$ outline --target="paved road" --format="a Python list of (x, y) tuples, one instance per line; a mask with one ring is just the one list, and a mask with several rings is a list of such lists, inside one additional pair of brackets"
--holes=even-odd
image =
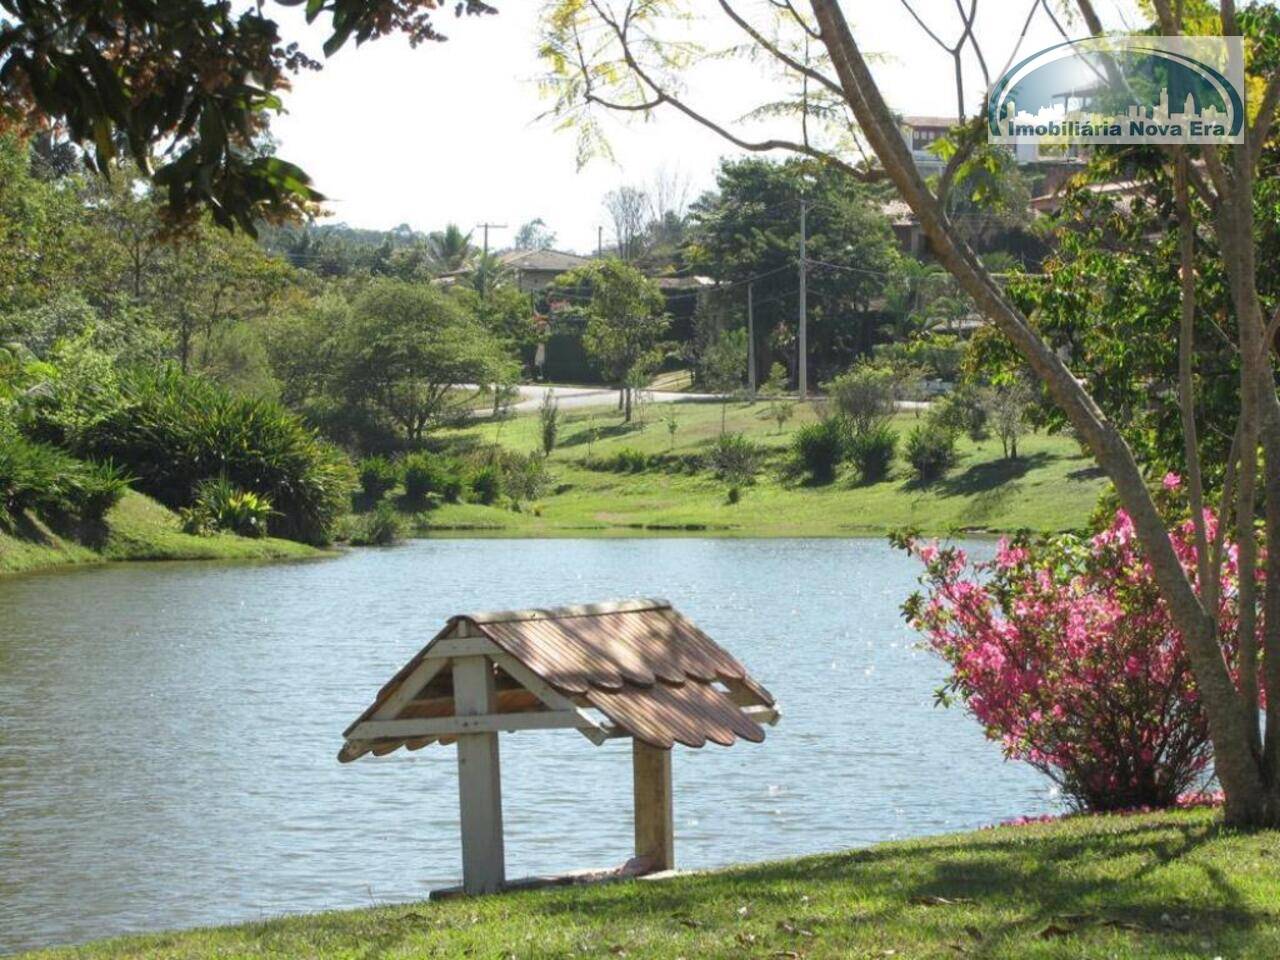
[[(565, 408), (616, 404), (618, 393), (617, 389), (606, 387), (549, 386), (534, 384), (521, 384), (519, 390), (521, 399), (512, 405), (512, 409), (518, 411), (536, 410), (541, 404), (546, 391), (550, 389), (560, 407)], [(652, 403), (714, 401), (720, 399), (717, 394), (661, 391), (647, 391), (646, 395)]]

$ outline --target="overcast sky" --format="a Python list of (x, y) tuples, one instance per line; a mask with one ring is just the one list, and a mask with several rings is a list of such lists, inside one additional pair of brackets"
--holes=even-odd
[[(399, 36), (339, 52), (320, 72), (300, 75), (286, 101), (288, 113), (272, 125), (283, 156), (303, 165), (329, 200), (334, 221), (385, 229), (404, 223), (421, 230), (436, 229), (451, 221), (468, 230), (484, 220), (509, 226), (490, 235), (494, 248), (508, 244), (518, 224), (540, 216), (558, 236), (557, 247), (585, 252), (595, 248), (597, 227), (607, 223), (601, 204), (604, 193), (622, 183), (645, 185), (660, 168), (683, 173), (696, 193), (712, 185), (717, 159), (735, 152), (724, 141), (674, 112), (661, 111), (650, 121), (610, 124), (616, 163), (598, 160), (578, 171), (573, 137), (536, 118), (548, 107), (534, 84), (542, 69), (536, 56), (538, 0), (492, 0), (502, 12), (496, 17), (454, 19), (449, 13), (439, 17), (450, 41), (411, 49)], [(955, 114), (951, 59), (925, 37), (898, 0), (882, 0), (874, 4), (845, 4), (862, 49), (884, 56), (873, 68), (892, 108), (911, 114)], [(767, 81), (739, 70), (733, 77), (694, 85), (689, 98), (727, 121), (770, 97)], [(987, 0), (979, 5), (979, 33), (994, 71), (1009, 57), (1030, 7), (1030, 0)], [(954, 36), (958, 23), (953, 0), (914, 0), (917, 12), (946, 38)], [(726, 43), (737, 42), (736, 30), (710, 0), (692, 0), (692, 8), (706, 11), (701, 29)], [(1040, 10), (1021, 50), (1023, 56), (1054, 42), (1060, 36)], [(977, 72), (970, 70), (970, 88), (977, 96)], [(307, 36), (294, 20), (289, 35)]]

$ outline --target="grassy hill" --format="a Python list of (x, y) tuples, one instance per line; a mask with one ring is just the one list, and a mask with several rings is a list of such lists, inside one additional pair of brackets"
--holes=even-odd
[[(796, 404), (794, 417), (780, 432), (763, 403), (729, 405), (726, 429), (741, 432), (770, 451), (770, 462), (755, 484), (743, 488), (740, 503), (728, 503), (728, 486), (704, 470), (693, 473), (652, 468), (639, 473), (616, 473), (586, 468), (587, 460), (601, 461), (625, 448), (674, 458), (705, 453), (720, 432), (720, 404), (688, 402), (647, 406), (640, 422), (624, 424), (614, 407), (564, 409), (559, 444), (549, 461), (555, 491), (523, 511), (469, 504), (447, 505), (418, 517), (419, 530), (530, 536), (621, 535), (681, 531), (747, 536), (833, 536), (876, 535), (908, 525), (929, 533), (1008, 531), (1023, 528), (1051, 533), (1083, 525), (1106, 482), (1072, 438), (1034, 433), (1022, 439), (1018, 461), (1004, 461), (999, 441), (959, 441), (960, 462), (944, 479), (923, 488), (910, 480), (900, 459), (885, 482), (863, 486), (846, 471), (830, 484), (818, 487), (784, 475), (786, 452), (795, 429), (816, 418), (811, 406)], [(440, 435), (457, 448), (496, 444), (522, 451), (539, 449), (539, 427), (537, 413), (525, 413), (504, 422), (481, 421)], [(904, 435), (918, 421), (913, 413), (897, 415), (893, 425)], [(665, 420), (674, 416), (677, 427), (673, 438)]]
[(778, 958), (985, 958), (989, 960), (1074, 960), (1078, 958), (1260, 958), (1280, 956), (1280, 833), (1237, 834), (1220, 827), (1215, 811), (1197, 811), (1155, 815), (1076, 818), (1053, 824), (1003, 828), (691, 876), (303, 916), (217, 929), (129, 938), (38, 955), (51, 958), (276, 958), (431, 957), (452, 958)]
[(130, 491), (107, 515), (103, 524), (90, 528), (54, 528), (28, 518), (13, 532), (0, 531), (0, 575), (69, 565), (124, 560), (267, 559), (318, 556), (320, 552), (306, 545), (278, 539), (250, 539), (224, 534), (200, 538), (184, 533), (175, 514), (148, 497)]

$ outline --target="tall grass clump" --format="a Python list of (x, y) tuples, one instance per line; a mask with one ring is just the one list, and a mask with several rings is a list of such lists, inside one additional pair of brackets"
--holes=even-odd
[(942, 424), (928, 420), (913, 428), (907, 436), (904, 453), (915, 480), (921, 484), (929, 484), (943, 477), (957, 461), (956, 440), (955, 433)]
[(274, 513), (270, 500), (253, 492), (242, 490), (224, 476), (200, 482), (197, 489), (195, 501), (191, 507), (182, 510), (185, 532), (201, 535), (224, 532), (250, 538), (260, 538), (267, 534), (271, 517)]
[(889, 424), (883, 423), (850, 437), (848, 443), (848, 456), (857, 469), (860, 481), (865, 484), (878, 483), (887, 476), (896, 452), (898, 439), (897, 434)]
[(384, 456), (373, 456), (362, 460), (357, 467), (357, 473), (362, 492), (371, 501), (378, 501), (398, 484), (400, 478), (397, 466)]
[(116, 463), (135, 478), (136, 487), (173, 509), (192, 507), (203, 482), (221, 477), (242, 490), (266, 498), (272, 505), (269, 534), (310, 543), (327, 543), (336, 520), (346, 508), (353, 477), (350, 465), (343, 453), (323, 441), (296, 416), (272, 401), (234, 395), (210, 381), (181, 373), (175, 366), (123, 371), (110, 394), (92, 395), (79, 391), (62, 391), (57, 384), (28, 410), (28, 430), (38, 438), (68, 449), (77, 456)]
[(44, 520), (71, 519), (87, 522), (99, 522), (129, 488), (129, 481), (123, 470), (113, 464), (81, 461), (54, 447), (30, 441), (12, 430), (0, 429), (0, 525), (10, 530), (23, 514), (28, 512)]
[(457, 502), (461, 499), (464, 483), (461, 466), (456, 460), (424, 452), (416, 452), (405, 456), (399, 463), (400, 472), (405, 491), (405, 497), (413, 505), (424, 505), (430, 496), (435, 495), (447, 502)]

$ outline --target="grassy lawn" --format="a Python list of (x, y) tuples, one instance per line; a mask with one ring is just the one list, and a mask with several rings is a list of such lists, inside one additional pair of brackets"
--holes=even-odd
[(685, 877), (332, 913), (188, 932), (128, 938), (40, 956), (106, 958), (299, 957), (583, 958), (956, 958), (1255, 958), (1280, 957), (1280, 833), (1236, 834), (1222, 829), (1211, 810), (1157, 815), (1075, 819), (1053, 824), (1003, 828)]
[(321, 552), (306, 545), (278, 539), (250, 539), (224, 534), (201, 538), (184, 533), (175, 514), (144, 495), (131, 491), (108, 513), (105, 523), (96, 529), (56, 530), (31, 520), (14, 533), (0, 532), (0, 575), (67, 565), (122, 560), (268, 559), (318, 556)]
[[(584, 467), (589, 456), (598, 460), (627, 447), (651, 454), (689, 455), (705, 452), (720, 431), (720, 404), (687, 402), (646, 406), (642, 422), (626, 425), (613, 407), (563, 409), (559, 445), (549, 461), (557, 492), (521, 511), (470, 504), (446, 505), (421, 517), (421, 530), (535, 536), (619, 535), (689, 531), (746, 536), (831, 536), (876, 535), (908, 525), (933, 534), (1027, 529), (1051, 532), (1081, 527), (1093, 507), (1105, 481), (1071, 438), (1032, 433), (1021, 440), (1019, 461), (1004, 461), (998, 439), (975, 444), (962, 437), (959, 464), (942, 480), (923, 489), (910, 481), (900, 460), (888, 480), (863, 487), (846, 470), (831, 484), (815, 487), (785, 475), (784, 466), (792, 432), (816, 417), (809, 405), (795, 405), (795, 417), (780, 432), (763, 404), (730, 403), (725, 424), (771, 450), (769, 464), (754, 485), (743, 488), (740, 503), (727, 503), (727, 485), (704, 470), (692, 473), (652, 468), (640, 473), (610, 473)], [(497, 443), (518, 450), (538, 449), (538, 417), (531, 412), (500, 423), (483, 421), (441, 434), (459, 448)], [(904, 435), (917, 422), (915, 413), (896, 416), (895, 425)], [(673, 441), (664, 418), (675, 416), (677, 428)]]

